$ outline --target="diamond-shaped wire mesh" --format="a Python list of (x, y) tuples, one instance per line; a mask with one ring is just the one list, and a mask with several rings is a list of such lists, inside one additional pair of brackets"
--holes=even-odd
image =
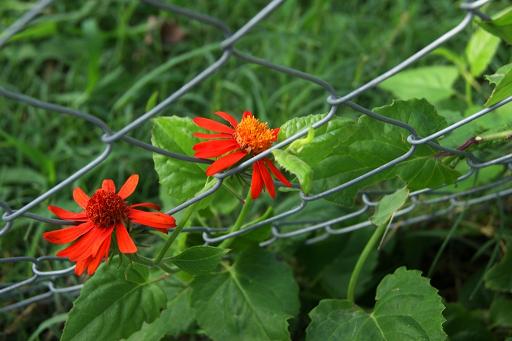
[[(273, 0), (240, 28), (233, 31), (220, 19), (156, 0), (142, 0), (145, 4), (200, 22), (224, 33), (224, 40), (218, 43), (218, 50), (222, 52), (220, 58), (207, 67), (149, 111), (144, 113), (118, 131), (113, 131), (107, 123), (92, 115), (71, 108), (49, 103), (0, 87), (0, 97), (56, 113), (73, 116), (78, 120), (85, 121), (101, 129), (104, 149), (97, 157), (49, 190), (20, 207), (10, 207), (6, 202), (0, 202), (3, 225), (0, 229), (0, 238), (10, 232), (15, 219), (31, 219), (40, 222), (63, 225), (71, 222), (43, 217), (29, 211), (92, 170), (108, 158), (117, 142), (121, 141), (154, 153), (188, 162), (204, 163), (208, 161), (161, 149), (127, 135), (170, 106), (179, 98), (189, 92), (194, 91), (194, 87), (206, 79), (215, 76), (216, 71), (225, 66), (228, 60), (234, 59), (253, 64), (308, 81), (325, 90), (326, 101), (330, 106), (328, 113), (320, 120), (260, 154), (223, 173), (216, 175), (216, 184), (206, 192), (171, 209), (167, 214), (174, 214), (211, 195), (218, 190), (225, 179), (244, 170), (257, 160), (269, 155), (274, 149), (281, 148), (306, 135), (310, 128), (318, 128), (333, 119), (344, 106), (384, 123), (404, 129), (409, 135), (407, 140), (411, 147), (406, 153), (355, 178), (319, 193), (307, 194), (300, 191), (294, 192), (299, 198), (298, 206), (229, 234), (228, 228), (194, 227), (183, 229), (189, 233), (201, 233), (205, 243), (214, 244), (272, 224), (271, 237), (260, 245), (264, 247), (280, 239), (306, 235), (305, 243), (311, 244), (324, 240), (330, 236), (347, 233), (371, 226), (365, 215), (377, 204), (371, 197), (382, 193), (361, 193), (362, 206), (352, 212), (323, 221), (288, 220), (301, 211), (310, 203), (346, 189), (375, 175), (392, 168), (411, 157), (420, 145), (427, 145), (442, 152), (461, 157), (467, 162), (469, 171), (456, 181), (461, 182), (476, 174), (485, 167), (501, 165), (506, 171), (512, 163), (512, 153), (490, 160), (480, 160), (474, 153), (443, 147), (437, 143), (436, 139), (492, 112), (496, 109), (512, 101), (511, 97), (458, 121), (428, 136), (419, 136), (411, 125), (376, 113), (353, 102), (355, 98), (429, 54), (434, 50), (466, 29), (476, 17), (487, 18), (478, 9), (491, 0), (481, 0), (465, 3), (460, 6), (464, 16), (459, 24), (402, 62), (349, 93), (341, 95), (337, 93), (336, 86), (305, 72), (276, 64), (241, 52), (234, 46), (255, 26), (278, 8), (285, 0)], [(503, 177), (493, 182), (477, 186), (464, 191), (452, 192), (427, 188), (410, 193), (410, 204), (395, 215), (398, 219), (390, 228), (395, 228), (426, 221), (505, 196), (512, 194), (512, 188), (508, 188), (509, 178)], [(10, 311), (41, 300), (50, 299), (57, 294), (67, 293), (76, 294), (81, 288), (80, 284), (64, 287), (55, 284), (58, 278), (72, 275), (74, 266), (51, 271), (44, 271), (44, 263), (51, 261), (62, 261), (64, 267), (68, 260), (53, 256), (27, 257), (0, 258), (0, 269), (8, 263), (25, 262), (32, 263), (32, 277), (15, 283), (4, 283), (0, 285), (0, 297), (5, 303), (0, 308), (0, 312)], [(42, 0), (0, 35), (0, 48), (15, 34), (23, 29), (48, 6), (52, 4), (53, 0)], [(359, 222), (346, 226), (343, 222), (350, 222), (359, 217)], [(434, 213), (426, 211), (425, 207), (435, 207)], [(17, 301), (13, 297), (24, 297)]]

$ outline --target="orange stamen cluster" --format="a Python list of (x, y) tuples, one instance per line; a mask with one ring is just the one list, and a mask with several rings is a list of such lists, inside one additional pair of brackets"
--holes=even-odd
[(257, 119), (253, 116), (247, 115), (238, 124), (233, 135), (242, 150), (246, 151), (248, 153), (257, 154), (269, 148), (276, 140), (276, 135), (274, 131), (268, 127), (268, 124)]
[(127, 220), (128, 208), (124, 200), (117, 194), (100, 189), (90, 198), (86, 208), (86, 215), (96, 226), (105, 228), (114, 226)]

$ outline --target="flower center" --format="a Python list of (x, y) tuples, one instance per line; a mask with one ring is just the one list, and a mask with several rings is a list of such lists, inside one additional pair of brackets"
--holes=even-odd
[(269, 128), (267, 123), (260, 121), (252, 116), (245, 116), (238, 124), (235, 130), (234, 137), (235, 139), (242, 149), (249, 153), (256, 154), (260, 153), (270, 147), (276, 139), (276, 137), (272, 129)]
[(97, 227), (110, 227), (126, 220), (128, 208), (125, 202), (121, 197), (114, 193), (99, 189), (95, 193), (89, 200), (86, 209), (87, 216)]

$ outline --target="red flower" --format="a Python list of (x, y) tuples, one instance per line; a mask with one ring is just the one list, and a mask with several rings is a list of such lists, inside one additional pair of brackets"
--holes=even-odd
[(175, 226), (175, 219), (171, 216), (158, 212), (145, 212), (135, 208), (142, 207), (159, 210), (159, 206), (152, 203), (140, 203), (129, 206), (124, 200), (134, 192), (140, 178), (136, 174), (129, 177), (117, 194), (114, 182), (110, 179), (104, 180), (101, 187), (90, 197), (80, 188), (74, 188), (73, 197), (76, 202), (83, 210), (79, 213), (71, 212), (56, 206), (48, 206), (48, 209), (61, 219), (81, 222), (78, 225), (44, 233), (44, 238), (53, 244), (63, 244), (74, 242), (73, 244), (57, 253), (58, 256), (67, 257), (72, 261), (76, 262), (75, 273), (80, 276), (86, 269), (90, 276), (94, 273), (102, 260), (108, 258), (109, 254), (112, 236), (114, 229), (119, 252), (128, 254), (137, 252), (137, 248), (127, 230), (126, 225), (132, 222), (152, 227), (162, 232), (166, 233), (168, 229)]
[[(202, 158), (210, 158), (214, 157), (218, 159), (209, 166), (206, 171), (207, 176), (211, 176), (234, 165), (246, 156), (259, 154), (269, 148), (277, 139), (279, 128), (274, 129), (270, 129), (267, 123), (259, 121), (249, 112), (244, 112), (242, 120), (239, 122), (229, 114), (224, 112), (216, 112), (215, 114), (227, 121), (231, 127), (210, 119), (198, 117), (193, 120), (195, 124), (202, 128), (215, 132), (216, 134), (193, 133), (196, 137), (211, 140), (205, 142), (197, 143), (193, 148), (195, 151), (195, 157)], [(264, 186), (272, 198), (275, 198), (275, 188), (271, 173), (282, 183), (290, 188), (291, 184), (277, 168), (269, 158), (263, 158), (253, 163), (253, 169), (251, 185), (251, 197), (254, 199), (259, 196)]]

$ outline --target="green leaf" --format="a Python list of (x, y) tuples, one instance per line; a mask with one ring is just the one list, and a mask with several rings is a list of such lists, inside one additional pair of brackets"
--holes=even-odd
[(465, 54), (469, 64), (471, 74), (476, 77), (481, 75), (487, 68), (494, 56), (500, 43), (500, 39), (480, 28), (474, 32), (465, 50)]
[[(297, 156), (311, 167), (313, 172), (312, 192), (316, 194), (351, 180), (404, 154), (410, 149), (410, 145), (406, 140), (409, 132), (402, 128), (383, 123), (372, 118), (364, 116), (355, 122), (349, 119), (335, 118), (315, 131), (315, 136), (312, 142), (304, 146)], [(369, 186), (398, 176), (411, 191), (427, 187), (434, 188), (454, 182), (460, 173), (444, 163), (442, 159), (436, 157), (437, 151), (427, 146), (419, 146), (410, 158), (391, 168), (353, 185), (338, 193), (332, 195), (327, 199), (343, 205), (351, 205), (358, 191)], [(434, 107), (424, 100), (411, 100), (407, 101), (395, 101), (390, 105), (374, 109), (379, 114), (399, 120), (414, 127), (420, 136), (426, 136), (447, 126), (445, 119), (438, 115)], [(286, 138), (321, 117), (320, 115), (291, 119), (282, 126), (280, 138)]]
[(503, 297), (497, 296), (493, 301), (490, 310), (490, 320), (492, 321), (492, 325), (496, 327), (497, 326), (501, 327), (512, 328), (512, 300)]
[[(201, 164), (178, 160), (154, 153), (153, 157), (155, 168), (159, 176), (161, 187), (161, 191), (171, 199), (175, 204), (179, 204), (191, 198), (203, 188), (206, 180), (205, 169), (207, 167)], [(153, 120), (152, 143), (157, 147), (173, 152), (188, 155), (192, 154), (194, 144), (198, 143), (199, 139), (195, 138), (192, 134), (198, 130), (196, 126), (191, 119), (177, 116), (171, 116), (169, 117), (159, 117)]]
[(483, 28), (495, 36), (499, 37), (509, 44), (512, 44), (512, 6), (494, 16), (491, 21), (479, 21), (478, 24)]
[(429, 66), (409, 70), (405, 70), (382, 82), (379, 87), (390, 92), (399, 99), (405, 99), (424, 98), (431, 102), (435, 103), (448, 98), (454, 94), (453, 86), (459, 75), (457, 68), (452, 66)]
[(512, 253), (507, 251), (501, 261), (491, 267), (486, 273), (484, 278), (485, 282), (485, 286), (489, 289), (497, 291), (506, 292), (512, 292), (512, 271), (509, 270), (512, 268)]
[(444, 314), (447, 320), (443, 326), (445, 331), (448, 335), (450, 341), (484, 340), (493, 340), (493, 336), (486, 327), (483, 316), (476, 311), (470, 311), (465, 308), (463, 304), (457, 303), (455, 304), (448, 304)]
[(512, 63), (503, 66), (498, 69), (494, 74), (490, 75), (486, 75), (485, 77), (489, 82), (491, 84), (496, 86), (505, 76), (511, 69), (512, 71)]
[(243, 336), (243, 340), (290, 340), (287, 321), (298, 313), (299, 306), (298, 293), (298, 287), (293, 277), (291, 269), (285, 264), (276, 260), (273, 255), (257, 248), (240, 253), (233, 266), (226, 266), (226, 271), (222, 273), (196, 277), (192, 285), (192, 304), (196, 311), (198, 323), (213, 340), (226, 341), (232, 340), (237, 341)]
[[(154, 153), (153, 158), (156, 171), (159, 177), (161, 197), (164, 202), (171, 206), (180, 204), (202, 192), (207, 178), (205, 173), (206, 165), (197, 163), (178, 160)], [(194, 144), (200, 141), (192, 135), (199, 130), (190, 118), (175, 116), (161, 117), (153, 119), (152, 142), (155, 146), (165, 150), (191, 156)], [(237, 205), (237, 200), (232, 194), (227, 192), (224, 188), (220, 188), (216, 193), (208, 197), (210, 199), (222, 197), (222, 207), (227, 213)], [(204, 200), (199, 204), (200, 208), (208, 206), (209, 201)], [(211, 186), (216, 182), (210, 182), (207, 186)]]
[(171, 262), (180, 268), (180, 269), (193, 275), (207, 274), (215, 270), (222, 258), (229, 250), (211, 246), (195, 246), (185, 249), (183, 252), (169, 260)]
[(304, 192), (308, 193), (311, 187), (312, 170), (310, 166), (295, 155), (291, 154), (286, 151), (277, 149), (272, 152), (277, 163), (286, 170), (291, 173), (297, 176), (297, 178)]
[(141, 329), (131, 335), (126, 341), (137, 341), (141, 340), (148, 341), (159, 341), (166, 335), (176, 336), (188, 330), (195, 319), (195, 313), (190, 304), (191, 289), (175, 277), (172, 277), (161, 284), (167, 296), (167, 304), (165, 309), (161, 312), (160, 316), (150, 323), (144, 323)]
[(445, 320), (442, 314), (444, 308), (441, 297), (437, 294), (437, 290), (430, 285), (428, 279), (421, 276), (420, 271), (408, 270), (402, 267), (398, 269), (392, 274), (387, 276), (382, 280), (377, 289), (375, 308), (369, 313), (347, 300), (322, 300), (319, 305), (310, 312), (311, 322), (307, 329), (307, 341), (350, 340), (421, 340), (446, 340), (446, 335), (441, 327)]
[(409, 190), (404, 187), (391, 194), (384, 196), (380, 201), (377, 206), (374, 214), (371, 218), (371, 222), (377, 226), (387, 225), (392, 218), (395, 213), (404, 205), (407, 200), (409, 196)]
[[(509, 68), (502, 78), (496, 82), (496, 85), (491, 95), (485, 104), (487, 106), (491, 106), (507, 98), (508, 97), (512, 96), (512, 69)], [(493, 82), (494, 81), (500, 78), (493, 78)]]
[(160, 315), (160, 310), (166, 305), (166, 296), (164, 292), (149, 275), (148, 268), (135, 264), (131, 266), (119, 265), (115, 260), (108, 264), (103, 264), (93, 277), (86, 281), (79, 297), (71, 310), (62, 335), (62, 340), (117, 340), (123, 337), (127, 337), (140, 328), (144, 322), (151, 322)]

